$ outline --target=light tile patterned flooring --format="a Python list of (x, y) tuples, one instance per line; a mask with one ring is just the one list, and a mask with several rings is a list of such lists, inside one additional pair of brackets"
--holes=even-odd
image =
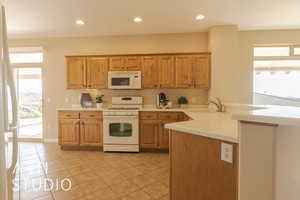
[[(20, 155), (18, 173), (20, 190), (15, 192), (16, 199), (25, 200), (108, 200), (169, 200), (169, 165), (168, 154), (164, 153), (106, 153), (94, 151), (62, 151), (57, 144), (20, 143)], [(61, 187), (56, 188), (64, 178), (68, 178), (72, 183), (72, 187), (70, 191), (64, 192)], [(44, 191), (43, 187), (45, 186), (47, 190), (50, 190), (51, 181), (44, 183), (47, 177), (54, 181), (54, 187), (51, 191)], [(66, 189), (69, 186), (67, 182), (63, 182)], [(39, 189), (40, 182), (42, 182), (42, 188)], [(59, 184), (55, 184), (58, 179)]]

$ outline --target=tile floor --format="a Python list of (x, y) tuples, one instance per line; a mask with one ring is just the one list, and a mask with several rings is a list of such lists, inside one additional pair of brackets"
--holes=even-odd
[[(169, 167), (168, 154), (162, 153), (141, 153), (137, 154), (123, 153), (108, 153), (88, 151), (62, 151), (57, 144), (22, 143), (20, 146), (20, 155), (18, 172), (17, 177), (20, 190), (15, 192), (15, 199), (26, 200), (103, 200), (169, 200)], [(70, 186), (67, 181), (61, 181), (66, 178), (71, 181), (71, 190), (67, 192), (63, 191), (63, 188), (67, 189)], [(51, 185), (54, 186), (51, 191)], [(43, 187), (39, 188), (40, 184)]]

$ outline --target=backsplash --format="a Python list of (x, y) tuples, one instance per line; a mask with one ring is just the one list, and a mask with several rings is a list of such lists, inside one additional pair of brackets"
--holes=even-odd
[(97, 94), (104, 94), (104, 104), (111, 104), (111, 96), (120, 96), (129, 95), (133, 96), (135, 95), (144, 97), (144, 104), (156, 104), (156, 95), (161, 92), (164, 92), (168, 97), (170, 101), (172, 101), (174, 106), (176, 106), (178, 97), (183, 96), (187, 97), (189, 104), (207, 104), (208, 100), (208, 91), (204, 89), (154, 89), (132, 90), (111, 90), (107, 89), (101, 90), (96, 90), (90, 89), (92, 90), (67, 90), (67, 93), (65, 97), (65, 105), (79, 104), (80, 98), (81, 93), (86, 92), (90, 93), (94, 101)]

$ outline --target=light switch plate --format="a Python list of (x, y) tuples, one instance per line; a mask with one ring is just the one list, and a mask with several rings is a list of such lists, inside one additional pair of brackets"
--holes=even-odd
[(224, 162), (232, 163), (233, 161), (233, 145), (231, 144), (225, 143), (221, 143), (221, 160), (226, 161)]

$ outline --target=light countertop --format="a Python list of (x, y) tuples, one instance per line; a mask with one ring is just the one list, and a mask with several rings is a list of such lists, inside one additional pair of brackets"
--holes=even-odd
[(172, 123), (164, 125), (166, 126), (164, 127), (173, 130), (183, 132), (191, 134), (196, 135), (222, 140), (235, 143), (239, 142), (237, 121), (231, 120), (231, 114), (226, 112), (222, 113), (213, 112), (205, 111), (197, 111), (185, 110), (184, 113), (185, 113), (194, 120), (179, 122)]
[(252, 110), (237, 112), (232, 114), (232, 118), (233, 120), (246, 121), (264, 123), (293, 126), (300, 126), (300, 107), (278, 106), (271, 106), (267, 105), (264, 109), (260, 109)]

